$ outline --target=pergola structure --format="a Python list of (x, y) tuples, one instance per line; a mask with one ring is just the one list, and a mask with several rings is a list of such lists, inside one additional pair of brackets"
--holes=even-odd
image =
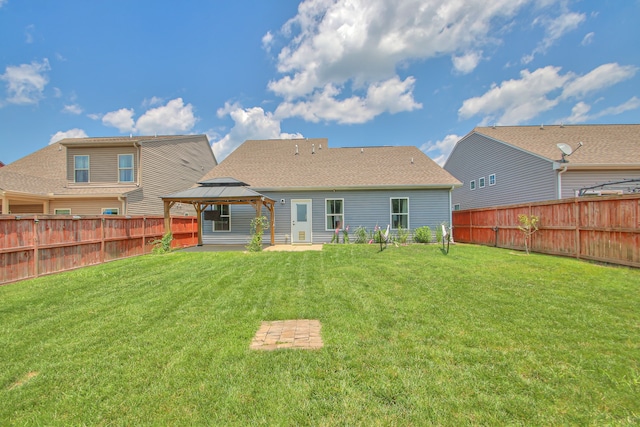
[(253, 206), (256, 211), (256, 217), (260, 217), (264, 205), (270, 212), (270, 243), (274, 246), (274, 228), (275, 222), (274, 211), (275, 201), (248, 188), (248, 184), (229, 177), (211, 179), (196, 183), (200, 186), (161, 197), (164, 204), (164, 212), (165, 230), (170, 230), (170, 209), (177, 203), (184, 203), (191, 204), (196, 209), (198, 233), (198, 246), (202, 246), (202, 213), (209, 207), (215, 205), (236, 205), (247, 204)]

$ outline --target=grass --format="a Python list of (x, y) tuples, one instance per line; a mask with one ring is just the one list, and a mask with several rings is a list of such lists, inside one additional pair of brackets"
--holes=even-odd
[[(0, 425), (505, 425), (638, 425), (640, 419), (640, 270), (609, 267), (569, 259), (533, 254), (529, 256), (495, 248), (456, 245), (446, 257), (437, 246), (391, 247), (381, 253), (376, 245), (329, 245), (321, 252), (209, 253), (174, 253), (133, 258), (0, 287)], [(321, 350), (251, 351), (248, 347), (261, 321), (299, 318), (320, 319), (324, 346)]]

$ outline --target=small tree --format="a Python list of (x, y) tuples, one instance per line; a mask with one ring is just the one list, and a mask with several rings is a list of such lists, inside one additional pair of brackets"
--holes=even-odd
[(267, 228), (267, 217), (263, 216), (252, 219), (251, 224), (251, 240), (246, 247), (248, 251), (253, 252), (257, 252), (262, 251), (262, 238), (265, 228)]
[(523, 232), (524, 238), (525, 250), (528, 256), (531, 237), (538, 229), (539, 217), (534, 215), (530, 215), (520, 214), (518, 218), (520, 225), (518, 228)]

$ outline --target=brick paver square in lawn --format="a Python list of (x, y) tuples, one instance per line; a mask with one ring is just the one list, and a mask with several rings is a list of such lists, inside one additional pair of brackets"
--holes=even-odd
[(259, 329), (251, 342), (250, 348), (256, 350), (272, 350), (288, 348), (303, 349), (318, 349), (323, 347), (323, 343), (320, 334), (321, 325), (318, 320), (300, 319), (292, 320), (268, 321), (263, 321)]

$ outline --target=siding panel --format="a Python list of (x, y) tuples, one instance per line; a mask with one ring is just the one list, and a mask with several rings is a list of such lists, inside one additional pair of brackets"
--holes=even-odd
[[(435, 230), (441, 223), (450, 221), (449, 190), (420, 190), (390, 191), (385, 190), (369, 191), (342, 191), (294, 192), (263, 192), (264, 195), (276, 201), (275, 210), (275, 240), (277, 244), (291, 243), (291, 199), (312, 199), (312, 235), (313, 243), (330, 243), (334, 231), (325, 229), (325, 199), (344, 199), (344, 221), (350, 228), (351, 234), (359, 225), (371, 230), (377, 225), (384, 228), (390, 223), (390, 197), (409, 197), (409, 225), (412, 230), (423, 225), (431, 226), (435, 237)], [(249, 229), (251, 220), (255, 215), (255, 211), (251, 206), (233, 205), (231, 209), (231, 232), (212, 232), (212, 221), (203, 221), (203, 244), (247, 244), (250, 238)], [(269, 232), (265, 232), (264, 242), (269, 242)], [(267, 209), (263, 209), (263, 215), (269, 217)], [(280, 199), (284, 199), (285, 203), (281, 204)]]
[[(556, 173), (553, 169), (553, 163), (549, 161), (494, 140), (473, 133), (467, 138), (460, 141), (451, 154), (444, 168), (458, 179), (463, 182), (463, 186), (454, 190), (452, 194), (452, 204), (460, 204), (460, 209), (465, 209), (556, 199)], [(492, 173), (496, 175), (496, 185), (489, 186), (489, 177)], [(486, 181), (485, 188), (479, 188), (479, 177), (484, 177)], [(470, 190), (470, 180), (476, 180), (476, 190)]]

